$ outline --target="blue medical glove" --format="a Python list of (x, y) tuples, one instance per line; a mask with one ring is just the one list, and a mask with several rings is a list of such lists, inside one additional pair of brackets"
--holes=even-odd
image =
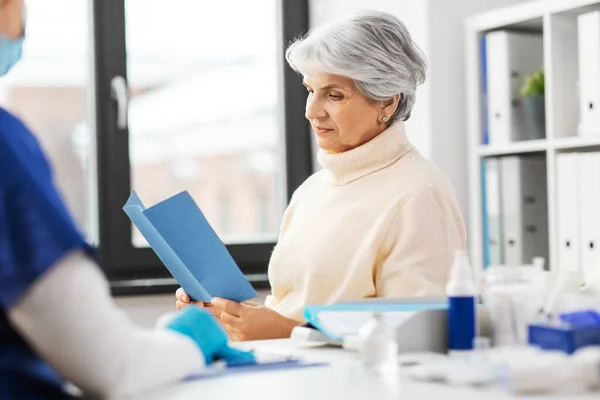
[(253, 353), (246, 351), (244, 351), (226, 346), (226, 347), (217, 352), (217, 357), (224, 360), (228, 367), (242, 366), (256, 364), (256, 359)]
[(220, 360), (224, 360), (228, 366), (255, 364), (255, 358), (252, 353), (235, 349), (228, 346), (228, 339), (225, 332), (210, 313), (197, 307), (191, 306), (184, 309), (181, 314), (168, 324), (166, 328), (187, 336), (194, 340), (204, 356), (206, 364), (209, 365), (215, 361)]

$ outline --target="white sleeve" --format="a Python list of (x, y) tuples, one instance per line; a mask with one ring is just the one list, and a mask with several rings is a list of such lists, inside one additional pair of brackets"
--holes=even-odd
[(110, 294), (108, 283), (96, 265), (82, 253), (71, 253), (60, 261), (34, 284), (18, 302), (7, 313), (11, 322), (36, 351), (56, 369), (58, 373), (78, 387), (84, 394), (106, 398), (131, 396), (153, 390), (165, 385), (176, 383), (188, 375), (199, 372), (204, 364), (203, 356), (192, 340), (175, 332), (143, 329), (135, 326), (115, 304)]

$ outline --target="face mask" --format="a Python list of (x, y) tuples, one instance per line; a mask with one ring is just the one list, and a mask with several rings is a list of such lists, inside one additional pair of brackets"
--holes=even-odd
[[(4, 36), (0, 36), (0, 76), (3, 76), (8, 73), (11, 68), (20, 60), (22, 53), (22, 48), (24, 37), (17, 39), (10, 39)], [(25, 5), (22, 12), (23, 16), (23, 29), (25, 29), (26, 14)]]
[(4, 75), (21, 59), (23, 38), (12, 40), (5, 37), (0, 36), (0, 76)]

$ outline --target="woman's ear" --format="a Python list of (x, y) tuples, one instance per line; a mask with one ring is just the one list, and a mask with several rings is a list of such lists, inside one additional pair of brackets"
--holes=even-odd
[(400, 99), (402, 95), (398, 94), (390, 98), (389, 100), (381, 102), (381, 111), (382, 115), (386, 116), (387, 120), (389, 120), (393, 114), (394, 114), (398, 107)]

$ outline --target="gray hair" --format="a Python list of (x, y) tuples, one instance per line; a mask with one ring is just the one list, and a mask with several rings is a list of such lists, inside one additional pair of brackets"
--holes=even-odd
[(397, 119), (408, 120), (415, 101), (416, 87), (425, 81), (427, 65), (425, 56), (415, 43), (403, 22), (391, 14), (371, 11), (313, 29), (308, 34), (292, 43), (286, 51), (286, 58), (290, 66), (297, 72), (303, 75), (310, 71), (317, 71), (351, 78), (362, 93), (372, 101), (387, 101), (396, 95), (401, 95), (397, 108), (389, 120), (388, 125)]

